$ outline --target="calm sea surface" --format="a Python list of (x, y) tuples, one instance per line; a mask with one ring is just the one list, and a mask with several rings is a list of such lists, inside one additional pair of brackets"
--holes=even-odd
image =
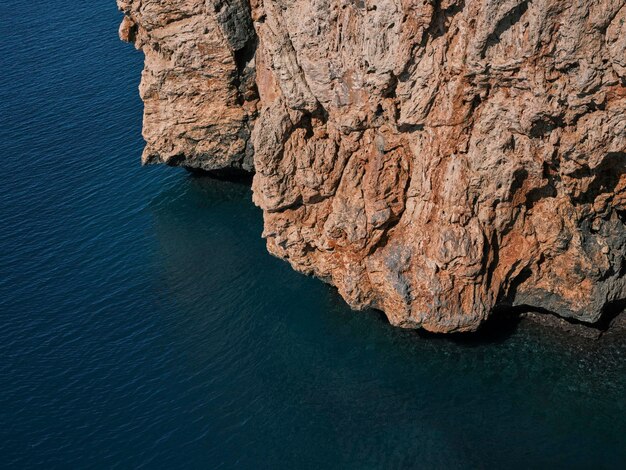
[(465, 340), (434, 338), (392, 328), (373, 312), (353, 313), (326, 284), (292, 272), (287, 264), (267, 255), (261, 238), (262, 218), (246, 185), (192, 177), (182, 170), (140, 166), (142, 109), (137, 90), (143, 55), (117, 40), (118, 13), (113, 1), (1, 0), (0, 15), (0, 468), (175, 468), (601, 468), (626, 468), (626, 347), (623, 340), (589, 341), (526, 324), (489, 338)]

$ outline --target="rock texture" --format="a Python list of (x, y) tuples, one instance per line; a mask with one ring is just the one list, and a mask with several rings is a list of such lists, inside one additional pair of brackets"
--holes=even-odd
[(118, 0), (118, 7), (126, 14), (120, 28), (120, 39), (133, 43), (145, 53), (145, 64), (140, 87), (140, 93), (145, 105), (143, 131), (146, 145), (142, 158), (143, 163), (163, 163), (207, 170), (230, 168), (253, 170), (252, 158), (253, 152), (250, 135), (258, 100), (254, 78), (254, 53), (256, 38), (250, 16), (250, 8), (245, 0), (217, 0), (213, 1), (191, 0), (132, 1)]
[(381, 308), (394, 325), (440, 332), (474, 331), (498, 305), (527, 305), (590, 324), (599, 320), (606, 308), (626, 297), (626, 0), (251, 0), (205, 1), (196, 0), (118, 1), (126, 16), (121, 28), (122, 37), (133, 42), (147, 54), (141, 89), (146, 106), (144, 129), (147, 145), (144, 159), (207, 169), (254, 166), (254, 200), (264, 211), (266, 245), (273, 254), (289, 261), (295, 269), (331, 282), (354, 309)]

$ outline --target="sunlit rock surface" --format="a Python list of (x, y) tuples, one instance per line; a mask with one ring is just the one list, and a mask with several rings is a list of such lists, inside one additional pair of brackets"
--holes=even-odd
[(140, 90), (145, 104), (144, 135), (147, 142), (143, 160), (207, 169), (238, 168), (254, 171), (254, 202), (263, 209), (268, 250), (298, 270), (332, 283), (353, 308), (381, 308), (394, 325), (440, 332), (473, 331), (500, 305), (525, 305), (591, 324), (598, 321), (605, 310), (626, 297), (626, 0), (454, 0), (342, 1), (328, 0), (206, 1), (195, 0), (117, 1), (125, 15), (119, 35), (143, 50), (146, 60)]

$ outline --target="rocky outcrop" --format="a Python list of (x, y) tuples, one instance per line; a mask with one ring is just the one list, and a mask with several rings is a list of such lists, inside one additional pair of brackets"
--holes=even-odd
[(146, 145), (142, 158), (143, 163), (163, 163), (207, 170), (230, 168), (252, 170), (253, 149), (250, 137), (258, 100), (254, 78), (254, 51), (256, 47), (256, 38), (250, 17), (250, 8), (245, 0), (217, 0), (213, 1), (187, 0), (135, 1), (119, 0), (118, 5), (125, 15), (120, 28), (120, 37), (145, 52), (145, 63), (139, 92), (145, 105), (143, 131)]
[(474, 331), (498, 305), (529, 305), (583, 322), (596, 323), (607, 308), (626, 296), (626, 0), (378, 0), (264, 0), (238, 1), (163, 0), (118, 2), (126, 15), (120, 33), (147, 54), (140, 92), (146, 104), (144, 131), (147, 143), (144, 159), (207, 169), (254, 166), (254, 202), (263, 209), (268, 249), (298, 270), (332, 283), (353, 308), (381, 308), (394, 325), (441, 332)]

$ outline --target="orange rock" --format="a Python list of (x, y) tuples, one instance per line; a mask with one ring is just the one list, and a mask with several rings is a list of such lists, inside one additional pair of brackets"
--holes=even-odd
[[(307, 0), (238, 2), (171, 0), (154, 3), (117, 1), (136, 29), (135, 44), (147, 54), (141, 89), (146, 108), (144, 127), (147, 143), (144, 160), (211, 169), (234, 166), (255, 168), (253, 201), (263, 209), (268, 249), (298, 270), (333, 283), (352, 308), (381, 308), (394, 325), (442, 332), (473, 331), (500, 305), (524, 305), (549, 310), (561, 316), (591, 323), (598, 321), (608, 305), (626, 298), (626, 65), (625, 0), (584, 0), (575, 4), (558, 0), (490, 2), (486, 0), (322, 2)], [(124, 32), (132, 29), (124, 19)]]

